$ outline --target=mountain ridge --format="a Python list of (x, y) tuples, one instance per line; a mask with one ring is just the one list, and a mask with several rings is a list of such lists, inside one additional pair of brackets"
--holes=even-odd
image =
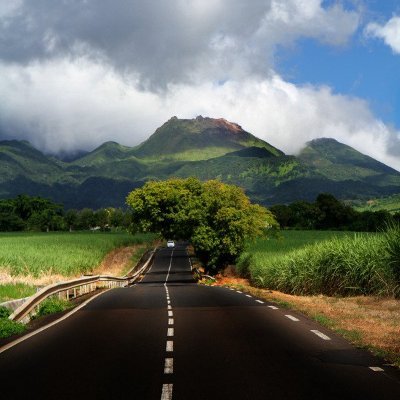
[(380, 162), (334, 139), (322, 138), (308, 142), (298, 156), (289, 155), (244, 130), (237, 124), (225, 120), (198, 116), (193, 120), (173, 117), (161, 126), (143, 143), (134, 147), (125, 146), (113, 141), (105, 142), (93, 150), (71, 161), (61, 161), (45, 155), (27, 142), (0, 141), (0, 197), (12, 197), (21, 193), (44, 196), (65, 204), (67, 208), (115, 206), (123, 206), (128, 192), (148, 180), (195, 176), (201, 179), (216, 179), (241, 186), (253, 200), (266, 205), (303, 200), (312, 200), (321, 192), (330, 192), (339, 198), (348, 200), (389, 195), (400, 192), (400, 173)]

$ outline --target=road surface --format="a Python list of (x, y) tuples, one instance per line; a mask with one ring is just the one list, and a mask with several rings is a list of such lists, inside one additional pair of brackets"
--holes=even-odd
[(342, 339), (299, 314), (230, 289), (197, 285), (192, 279), (190, 263), (184, 247), (179, 246), (174, 249), (162, 249), (157, 252), (153, 265), (141, 282), (131, 287), (111, 290), (97, 297), (70, 317), (46, 330), (0, 353), (0, 394), (2, 399), (172, 399), (176, 400), (249, 399), (340, 399), (365, 400), (400, 399), (400, 382), (398, 372), (365, 352), (354, 348)]

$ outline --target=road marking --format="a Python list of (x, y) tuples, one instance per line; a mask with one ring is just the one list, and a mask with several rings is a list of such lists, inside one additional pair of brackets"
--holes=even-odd
[(170, 300), (167, 300), (167, 304), (170, 305), (171, 304)]
[(174, 335), (174, 328), (168, 328), (167, 332), (167, 336), (169, 337), (173, 337)]
[(241, 291), (238, 290), (235, 292), (239, 293), (243, 293)]
[(255, 301), (261, 304), (264, 304), (264, 302), (260, 300), (257, 300)]
[(168, 323), (168, 325), (173, 325), (174, 323), (174, 319), (173, 318), (169, 318)]
[(379, 367), (372, 366), (368, 368), (375, 372), (384, 372), (384, 371), (383, 369)]
[(284, 316), (291, 320), (295, 322), (297, 322), (300, 320), (295, 317), (291, 315), (286, 315)]
[(168, 305), (168, 310), (171, 310), (172, 309), (171, 305)]
[(173, 358), (167, 358), (165, 359), (164, 374), (172, 374), (173, 372)]
[(247, 294), (246, 297), (252, 298), (252, 296)]
[(90, 302), (99, 296), (105, 293), (111, 289), (108, 289), (90, 298), (86, 301), (72, 310), (72, 311), (60, 318), (53, 322), (38, 329), (33, 332), (26, 335), (14, 341), (9, 343), (1, 348), (0, 349), (0, 354), (22, 342), (57, 324), (61, 322), (74, 314), (89, 303)]
[(167, 284), (170, 273), (171, 268), (172, 264), (172, 262), (174, 250), (172, 250), (170, 262), (168, 271), (164, 285), (165, 285), (166, 288), (166, 284)]
[(274, 310), (277, 310), (279, 308), (275, 306), (267, 306), (270, 308)]
[(165, 297), (167, 298), (165, 299), (170, 300), (170, 297), (168, 296)]
[(168, 315), (169, 317), (173, 317), (173, 311), (168, 311)]
[(316, 335), (320, 337), (321, 339), (326, 340), (331, 340), (331, 338), (321, 332), (317, 330), (311, 330), (311, 332), (312, 332)]
[(173, 349), (174, 345), (173, 341), (167, 341), (166, 346), (166, 351), (169, 352), (173, 352)]
[(170, 400), (172, 399), (173, 385), (174, 384), (163, 384), (162, 389), (161, 400)]

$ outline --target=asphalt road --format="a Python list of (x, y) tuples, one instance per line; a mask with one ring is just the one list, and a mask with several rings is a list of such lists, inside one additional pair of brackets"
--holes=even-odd
[(165, 249), (158, 251), (153, 265), (141, 283), (129, 288), (115, 289), (102, 294), (65, 320), (0, 354), (0, 399), (172, 399), (176, 400), (203, 399), (353, 399), (400, 399), (400, 380), (398, 371), (385, 365), (364, 351), (356, 349), (334, 334), (297, 313), (229, 289), (201, 286), (193, 283), (189, 259), (184, 248), (178, 246), (175, 250)]

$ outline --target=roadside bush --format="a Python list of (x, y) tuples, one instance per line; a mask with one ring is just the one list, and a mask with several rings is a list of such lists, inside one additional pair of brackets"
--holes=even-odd
[(25, 331), (26, 327), (21, 323), (9, 320), (8, 318), (0, 318), (0, 338), (6, 338), (13, 335), (22, 333)]
[(8, 319), (8, 318), (10, 314), (11, 313), (9, 309), (3, 306), (0, 306), (0, 338), (6, 338), (10, 336), (15, 334), (19, 334), (25, 331), (25, 325), (22, 324)]
[(39, 310), (37, 314), (37, 317), (56, 313), (61, 312), (71, 307), (71, 305), (68, 301), (59, 299), (57, 298), (48, 298), (42, 302), (39, 308)]
[(0, 306), (0, 319), (3, 318), (8, 318), (11, 313), (11, 311), (7, 308), (3, 306)]

